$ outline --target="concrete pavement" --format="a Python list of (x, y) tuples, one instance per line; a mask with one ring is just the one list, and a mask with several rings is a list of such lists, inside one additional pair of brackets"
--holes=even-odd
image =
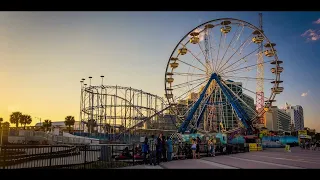
[(132, 169), (320, 169), (320, 151), (300, 150), (302, 149), (295, 147), (297, 148), (291, 148), (292, 152), (285, 152), (284, 148), (278, 149), (268, 149), (263, 151), (257, 152), (241, 153), (229, 155), (225, 155), (213, 157), (204, 157), (200, 159), (195, 159), (179, 160), (168, 162), (161, 163), (160, 166), (139, 165), (132, 167), (125, 167)]

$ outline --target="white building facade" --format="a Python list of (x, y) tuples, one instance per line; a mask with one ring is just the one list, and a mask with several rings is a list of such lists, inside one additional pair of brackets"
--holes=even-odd
[(304, 117), (303, 110), (302, 106), (298, 105), (294, 106), (292, 106), (287, 103), (286, 102), (285, 108), (284, 108), (287, 113), (291, 116), (291, 124), (295, 127), (291, 129), (294, 129), (296, 131), (303, 130), (304, 128)]
[(290, 130), (291, 126), (291, 119), (290, 115), (284, 110), (280, 109), (279, 110), (277, 106), (272, 106), (269, 111), (265, 113), (266, 125), (267, 128), (272, 131), (288, 132), (292, 131)]

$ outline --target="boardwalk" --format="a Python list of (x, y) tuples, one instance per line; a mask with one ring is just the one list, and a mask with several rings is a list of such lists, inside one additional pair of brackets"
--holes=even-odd
[(293, 148), (291, 153), (289, 152), (284, 152), (284, 149), (270, 149), (259, 152), (241, 153), (237, 154), (220, 156), (214, 157), (206, 157), (199, 159), (180, 160), (169, 162), (161, 163), (160, 166), (141, 165), (132, 167), (125, 167), (132, 169), (320, 169), (320, 151), (302, 150), (298, 148)]

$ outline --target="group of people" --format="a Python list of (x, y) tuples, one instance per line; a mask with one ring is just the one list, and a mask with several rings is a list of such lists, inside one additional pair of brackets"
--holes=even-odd
[(149, 153), (149, 164), (154, 166), (160, 164), (161, 161), (170, 161), (172, 160), (173, 146), (172, 140), (168, 136), (167, 138), (160, 133), (158, 137), (155, 137), (153, 134), (149, 140), (146, 136), (142, 147), (142, 151), (145, 165), (146, 164), (148, 164), (147, 160), (147, 156)]
[(302, 142), (300, 145), (302, 149), (318, 150), (317, 149), (319, 150), (320, 149), (320, 145), (319, 141), (304, 141), (306, 142)]
[[(198, 158), (200, 158), (200, 148), (201, 140), (198, 136), (196, 139), (192, 139), (192, 143), (191, 147), (193, 158), (194, 159), (196, 159), (198, 155)], [(215, 147), (214, 140), (212, 139), (210, 139), (206, 142), (208, 143), (207, 146), (209, 154), (209, 156), (213, 156), (214, 158), (215, 154)]]

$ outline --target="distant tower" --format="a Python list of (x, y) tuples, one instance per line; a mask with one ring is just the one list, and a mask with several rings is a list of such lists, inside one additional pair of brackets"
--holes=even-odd
[[(263, 49), (263, 43), (261, 43), (259, 48), (257, 63), (258, 64), (257, 69), (257, 75), (256, 94), (256, 110), (259, 111), (264, 107), (264, 80), (263, 82), (264, 76), (264, 68)], [(263, 32), (262, 25), (262, 13), (259, 13), (259, 27), (261, 32)], [(265, 118), (262, 116), (259, 121), (260, 124), (265, 124)]]

